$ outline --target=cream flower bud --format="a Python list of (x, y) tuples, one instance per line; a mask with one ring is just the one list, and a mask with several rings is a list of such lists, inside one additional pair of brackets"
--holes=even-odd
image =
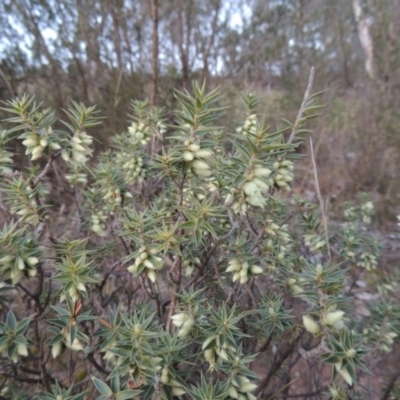
[(188, 314), (184, 313), (180, 313), (176, 314), (171, 317), (173, 325), (174, 325), (179, 328), (180, 327), (190, 318)]
[(188, 151), (184, 151), (182, 157), (183, 155), (183, 159), (188, 162), (193, 160), (194, 158), (194, 154), (192, 152)]
[(139, 256), (135, 261), (134, 265), (137, 267), (138, 267), (142, 264), (142, 260)]
[(232, 203), (234, 199), (234, 196), (232, 194), (228, 194), (225, 200), (225, 205)]
[(43, 154), (41, 153), (35, 153), (37, 154), (33, 154), (31, 158), (32, 161), (34, 161), (42, 157)]
[(253, 383), (249, 382), (242, 384), (240, 387), (241, 392), (245, 393), (250, 392), (256, 389), (257, 387), (257, 385)]
[(288, 185), (285, 181), (279, 180), (280, 181), (276, 181), (276, 184), (280, 187), (287, 187)]
[(304, 289), (300, 286), (296, 284), (293, 284), (290, 288), (290, 289), (292, 293), (292, 294), (296, 295), (304, 292)]
[(172, 378), (169, 381), (169, 385), (171, 386), (178, 387), (182, 387), (182, 384), (176, 380)]
[(192, 318), (190, 318), (186, 321), (185, 321), (178, 333), (178, 337), (184, 337), (188, 336), (191, 332), (195, 324), (195, 320)]
[(15, 256), (14, 256), (10, 254), (5, 256), (0, 259), (0, 265), (3, 264), (7, 264), (11, 262), (15, 259)]
[(145, 272), (147, 273), (147, 277), (149, 278), (151, 282), (155, 283), (157, 277), (156, 273), (152, 270), (149, 269)]
[(256, 184), (258, 187), (260, 189), (265, 191), (268, 190), (269, 187), (267, 183), (266, 183), (261, 179), (256, 177), (252, 179), (252, 182)]
[(391, 348), (387, 345), (383, 343), (383, 344), (379, 346), (379, 349), (383, 352), (387, 353), (391, 351)]
[(209, 169), (209, 165), (208, 164), (204, 162), (199, 160), (195, 160), (192, 165), (196, 170), (207, 170)]
[(69, 290), (68, 292), (69, 294), (72, 298), (76, 297), (78, 293), (76, 287), (74, 286), (72, 286)]
[(35, 269), (29, 269), (28, 272), (29, 277), (33, 277), (37, 275), (37, 270)]
[(232, 386), (231, 386), (228, 391), (229, 398), (230, 397), (234, 399), (238, 399), (238, 393), (236, 389)]
[(226, 361), (229, 359), (228, 356), (227, 352), (223, 349), (218, 349), (217, 352), (218, 356), (222, 359)]
[(32, 151), (32, 155), (36, 155), (39, 154), (41, 155), (44, 149), (43, 148), (41, 145), (37, 145), (39, 146), (34, 147)]
[(242, 269), (239, 273), (240, 279), (240, 283), (243, 284), (247, 283), (248, 279), (248, 270), (246, 269)]
[(18, 257), (16, 261), (17, 265), (17, 268), (22, 271), (23, 270), (25, 269), (25, 265), (24, 260), (20, 257)]
[(235, 272), (237, 273), (233, 274), (232, 278), (232, 282), (236, 282), (240, 277), (240, 272)]
[(154, 260), (158, 263), (161, 263), (163, 260), (161, 257), (155, 256), (154, 255), (153, 260)]
[(14, 285), (18, 283), (21, 279), (23, 277), (22, 272), (22, 271), (18, 269), (14, 273), (13, 269), (10, 274), (10, 278), (12, 279), (12, 284)]
[(60, 150), (61, 148), (61, 147), (58, 143), (50, 142), (49, 146), (51, 150)]
[(214, 339), (215, 341), (215, 337), (214, 335), (209, 337), (203, 342), (202, 346), (202, 350), (204, 350)]
[(240, 271), (241, 267), (241, 266), (240, 262), (236, 259), (232, 259), (234, 260), (230, 260), (228, 264), (229, 266), (226, 270), (226, 272), (231, 272)]
[(245, 194), (250, 196), (254, 194), (255, 192), (259, 192), (259, 189), (255, 182), (249, 181), (244, 184), (242, 188)]
[(320, 334), (321, 329), (318, 323), (313, 320), (312, 317), (308, 316), (309, 315), (304, 315), (303, 318), (303, 324), (307, 331), (315, 335), (317, 335), (319, 332)]
[(339, 310), (333, 312), (327, 313), (323, 319), (323, 322), (327, 325), (331, 326), (336, 324), (337, 323), (342, 320), (344, 314), (346, 314), (343, 311)]
[(82, 141), (82, 143), (87, 144), (85, 145), (89, 145), (92, 144), (93, 140), (93, 138), (89, 135), (85, 134), (87, 133), (82, 133), (80, 137)]
[(100, 227), (100, 225), (96, 223), (92, 225), (92, 231), (96, 233), (97, 234), (98, 234), (104, 230)]
[(281, 161), (280, 165), (284, 167), (294, 166), (293, 165), (293, 163), (289, 160), (285, 160)]
[(263, 270), (260, 266), (255, 265), (250, 268), (250, 269), (253, 274), (260, 274), (264, 271)]
[(32, 147), (37, 146), (37, 145), (39, 142), (37, 138), (35, 137), (29, 137), (23, 141), (22, 144), (27, 147)]
[(31, 210), (27, 208), (24, 208), (20, 210), (15, 214), (19, 215), (24, 216), (31, 214)]
[(288, 278), (287, 283), (289, 286), (293, 285), (298, 281), (294, 278)]
[(65, 162), (69, 162), (70, 158), (69, 152), (67, 150), (63, 150), (61, 154), (61, 156)]
[(189, 318), (187, 321), (186, 320), (182, 326), (182, 329), (190, 330), (191, 331), (195, 324), (195, 320), (193, 318)]
[(36, 257), (28, 257), (26, 260), (27, 263), (31, 266), (35, 266), (37, 263), (38, 265), (39, 259)]
[(26, 344), (23, 344), (21, 343), (17, 345), (17, 353), (22, 356), (28, 356), (28, 353)]
[(207, 158), (212, 156), (213, 154), (214, 153), (210, 150), (206, 149), (202, 149), (195, 152), (195, 156), (199, 158)]
[(76, 135), (72, 137), (71, 140), (73, 143), (80, 144), (82, 143), (82, 141), (79, 136)]
[(62, 344), (63, 343), (60, 342), (56, 343), (56, 344), (52, 346), (52, 350), (51, 351), (53, 358), (56, 358), (61, 352), (62, 348)]
[(179, 387), (172, 387), (172, 390), (171, 391), (173, 395), (174, 396), (178, 397), (181, 396), (186, 393), (185, 390)]
[(74, 143), (72, 146), (74, 150), (78, 152), (83, 153), (86, 151), (85, 147), (80, 144)]
[(197, 143), (193, 143), (189, 145), (188, 148), (190, 151), (195, 152), (199, 151), (200, 149), (200, 145), (196, 144)]
[(166, 366), (162, 369), (161, 376), (161, 381), (163, 384), (167, 384), (169, 380), (169, 374), (168, 367)]
[(155, 267), (152, 262), (151, 262), (147, 259), (146, 258), (143, 262), (143, 263), (145, 266), (147, 268), (151, 270), (154, 270), (155, 268)]
[(355, 349), (352, 348), (346, 351), (346, 357), (351, 358), (355, 357), (357, 353)]
[(350, 386), (354, 385), (353, 384), (353, 380), (350, 374), (347, 369), (342, 369), (340, 372), (341, 375)]
[(69, 346), (67, 346), (73, 350), (78, 351), (83, 350), (83, 346), (82, 345), (76, 337), (75, 339), (71, 345)]
[(215, 362), (215, 351), (212, 349), (206, 349), (204, 353), (205, 360), (211, 364), (214, 364)]
[[(160, 357), (151, 357), (150, 360), (151, 364), (154, 366), (158, 365), (164, 360)], [(159, 369), (160, 371), (161, 369), (161, 365)]]
[(256, 167), (254, 171), (254, 175), (258, 177), (265, 177), (269, 176), (272, 172), (270, 169), (261, 167)]

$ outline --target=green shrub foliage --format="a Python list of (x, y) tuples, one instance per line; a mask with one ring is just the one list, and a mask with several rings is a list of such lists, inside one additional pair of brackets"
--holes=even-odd
[[(150, 106), (147, 102), (132, 101), (130, 124), (124, 132), (112, 135), (112, 148), (93, 157), (93, 144), (100, 118), (95, 108), (72, 102), (62, 122), (27, 95), (3, 105), (10, 116), (0, 136), (1, 216), (4, 222), (0, 234), (0, 370), (2, 395), (12, 399), (33, 398), (44, 400), (139, 399), (252, 400), (286, 394), (291, 383), (290, 373), (297, 363), (304, 376), (312, 380), (313, 391), (333, 399), (356, 398), (363, 390), (358, 381), (368, 375), (367, 358), (391, 350), (400, 328), (399, 307), (388, 300), (373, 303), (367, 317), (357, 314), (352, 291), (362, 273), (373, 273), (378, 267), (379, 241), (366, 229), (373, 214), (373, 204), (366, 196), (345, 207), (343, 222), (329, 225), (325, 205), (292, 195), (291, 187), (296, 175), (297, 148), (308, 121), (319, 113), (318, 96), (307, 93), (296, 121), (275, 132), (265, 123), (255, 94), (244, 95), (244, 109), (237, 113), (237, 129), (232, 131), (217, 125), (224, 108), (217, 89), (207, 92), (205, 86), (194, 84), (192, 92), (176, 93), (179, 107), (167, 121), (165, 110)], [(29, 164), (20, 171), (14, 168), (10, 139), (18, 139), (17, 149), (24, 149)], [(383, 293), (391, 292), (391, 284), (385, 283)]]

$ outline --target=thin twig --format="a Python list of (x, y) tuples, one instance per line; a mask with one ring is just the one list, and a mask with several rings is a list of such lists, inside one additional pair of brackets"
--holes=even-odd
[(289, 144), (292, 143), (298, 130), (298, 124), (300, 120), (301, 119), (305, 108), (311, 93), (312, 88), (314, 79), (315, 69), (314, 67), (311, 67), (308, 83), (306, 91), (304, 95), (302, 103), (296, 118), (296, 120), (293, 126), (291, 134), (287, 143)]
[(311, 155), (313, 167), (315, 182), (318, 197), (320, 205), (320, 210), (324, 229), (326, 238), (327, 248), (330, 261), (331, 260), (332, 260), (330, 247), (329, 243), (329, 239), (327, 221), (327, 217), (323, 199), (321, 194), (320, 189), (318, 178), (317, 169), (314, 154), (313, 145), (311, 137), (310, 138), (310, 143)]

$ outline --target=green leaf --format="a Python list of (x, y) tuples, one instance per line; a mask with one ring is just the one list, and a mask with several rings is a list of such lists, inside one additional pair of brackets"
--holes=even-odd
[(13, 312), (11, 311), (9, 311), (7, 315), (7, 326), (8, 326), (10, 330), (14, 331), (16, 329), (17, 325), (17, 321)]
[(179, 225), (179, 228), (185, 229), (189, 229), (190, 230), (196, 227), (196, 223), (193, 221), (187, 221)]
[(115, 400), (126, 400), (134, 398), (134, 397), (140, 395), (138, 394), (142, 393), (142, 390), (125, 390), (116, 394), (115, 398), (117, 399)]
[(28, 329), (29, 325), (33, 318), (33, 316), (29, 316), (18, 323), (16, 331), (17, 334), (25, 334), (26, 330)]
[(120, 389), (120, 376), (113, 376), (115, 377), (111, 378), (110, 386), (113, 393), (118, 393)]
[(9, 337), (5, 335), (4, 336), (0, 336), (0, 347), (4, 346), (9, 340)]
[(240, 150), (240, 151), (243, 155), (247, 156), (248, 160), (249, 159), (251, 158), (251, 154), (248, 149), (247, 149), (238, 142), (236, 142), (234, 143), (234, 147), (235, 147)]
[(28, 344), (28, 342), (25, 338), (25, 337), (21, 335), (17, 335), (14, 339), (13, 342), (16, 344)]
[(49, 346), (52, 346), (58, 343), (63, 341), (65, 337), (64, 336), (63, 334), (57, 334), (56, 336), (51, 339), (47, 342)]
[(99, 379), (93, 376), (92, 375), (92, 380), (97, 390), (103, 395), (108, 396), (113, 394), (112, 390), (109, 387), (109, 386)]

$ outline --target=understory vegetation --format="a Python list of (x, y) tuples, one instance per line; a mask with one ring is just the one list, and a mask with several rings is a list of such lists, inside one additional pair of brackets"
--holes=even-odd
[[(388, 361), (395, 347), (400, 327), (400, 311), (397, 296), (398, 278), (379, 269), (383, 240), (371, 229), (375, 204), (362, 192), (353, 201), (342, 205), (332, 220), (319, 187), (312, 139), (310, 145), (317, 202), (291, 193), (292, 182), (298, 177), (299, 144), (310, 135), (313, 119), (325, 111), (319, 101), (320, 93), (311, 94), (313, 71), (297, 117), (276, 132), (268, 126), (255, 93), (244, 94), (242, 107), (235, 112), (235, 130), (220, 125), (227, 100), (221, 101), (219, 89), (207, 91), (205, 85), (193, 84), (192, 91), (176, 92), (177, 109), (173, 121), (166, 121), (166, 110), (133, 100), (127, 128), (111, 137), (111, 147), (92, 158), (95, 133), (102, 116), (95, 109), (72, 101), (62, 121), (27, 95), (6, 102), (2, 110), (8, 115), (0, 139), (0, 200), (2, 223), (0, 238), (0, 386), (2, 398), (51, 400), (108, 399), (231, 399), (248, 400), (298, 397), (332, 399), (398, 398), (400, 391), (395, 384), (400, 370), (379, 381), (374, 374)], [(10, 140), (17, 140), (29, 165), (19, 170), (15, 167)], [(378, 289), (369, 294), (368, 285)]]

